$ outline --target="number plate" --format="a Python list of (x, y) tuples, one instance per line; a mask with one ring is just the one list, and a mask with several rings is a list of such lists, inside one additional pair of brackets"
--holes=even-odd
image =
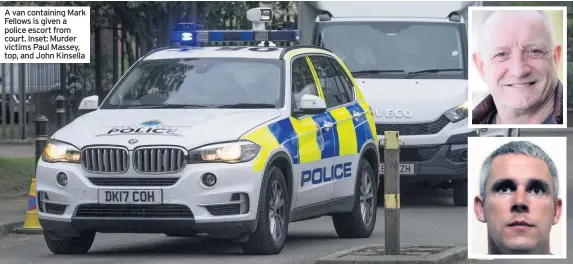
[(99, 190), (99, 194), (98, 199), (100, 204), (162, 204), (162, 190)]
[[(400, 164), (399, 173), (402, 174), (411, 175), (415, 174), (414, 172), (414, 168), (415, 168), (414, 164)], [(380, 174), (385, 174), (385, 164), (381, 164), (380, 167), (379, 172), (380, 170)]]

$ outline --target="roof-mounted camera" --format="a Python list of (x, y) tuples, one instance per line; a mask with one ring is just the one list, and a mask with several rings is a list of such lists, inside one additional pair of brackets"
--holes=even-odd
[(253, 8), (248, 10), (247, 13), (247, 18), (252, 22), (253, 30), (266, 30), (265, 23), (269, 23), (272, 22), (272, 17), (273, 13), (271, 8), (263, 7), (259, 7), (257, 8)]

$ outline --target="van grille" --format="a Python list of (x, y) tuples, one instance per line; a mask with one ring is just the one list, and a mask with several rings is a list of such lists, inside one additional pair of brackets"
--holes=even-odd
[(182, 149), (176, 148), (142, 148), (134, 151), (133, 158), (134, 169), (140, 173), (168, 173), (180, 171), (184, 166), (186, 162), (186, 154)]
[(101, 148), (87, 148), (83, 150), (82, 149), (81, 162), (84, 169), (90, 172), (101, 173), (125, 173), (128, 169), (128, 154), (127, 150), (120, 148), (109, 147)]
[(441, 131), (444, 127), (450, 123), (449, 119), (445, 116), (441, 116), (438, 120), (429, 123), (409, 124), (376, 124), (377, 135), (384, 135), (384, 131), (399, 131), (399, 136), (408, 135), (425, 135), (436, 134)]
[[(428, 147), (406, 148), (401, 148), (399, 154), (399, 158), (400, 162), (423, 162), (428, 161), (432, 159), (437, 155), (441, 148), (441, 146), (434, 146), (432, 147)], [(380, 151), (380, 162), (385, 162), (384, 149), (383, 147), (379, 149)]]

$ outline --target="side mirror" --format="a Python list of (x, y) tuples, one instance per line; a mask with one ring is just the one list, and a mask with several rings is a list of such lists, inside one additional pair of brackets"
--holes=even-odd
[(93, 95), (82, 99), (82, 100), (79, 106), (79, 110), (88, 111), (95, 110), (98, 108), (98, 104), (99, 98), (97, 95)]
[(296, 111), (300, 114), (318, 114), (322, 113), (326, 111), (326, 106), (325, 101), (321, 98), (317, 96), (308, 94), (304, 94), (301, 99), (300, 102), (300, 111)]

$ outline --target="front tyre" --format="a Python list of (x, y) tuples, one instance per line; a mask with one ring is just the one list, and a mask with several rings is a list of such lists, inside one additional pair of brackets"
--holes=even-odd
[(78, 237), (71, 237), (61, 238), (49, 233), (50, 232), (44, 232), (44, 236), (46, 244), (50, 251), (56, 254), (84, 254), (88, 252), (92, 245), (94, 241), (96, 232), (92, 231), (85, 231)]
[(377, 184), (374, 172), (370, 164), (367, 160), (363, 159), (360, 162), (355, 187), (355, 193), (354, 206), (352, 211), (348, 213), (337, 214), (332, 216), (334, 227), (339, 237), (344, 238), (366, 238), (371, 235), (375, 227), (377, 210)]
[(243, 251), (248, 254), (267, 255), (272, 255), (280, 253), (284, 246), (288, 230), (290, 201), (289, 193), (284, 175), (281, 170), (274, 166), (268, 169), (263, 178), (258, 208), (257, 227), (256, 231), (249, 236), (249, 240), (242, 245)]
[(455, 205), (458, 206), (467, 206), (468, 204), (467, 196), (468, 194), (468, 188), (467, 183), (468, 185), (467, 179), (463, 180), (457, 180), (453, 182), (453, 200)]

